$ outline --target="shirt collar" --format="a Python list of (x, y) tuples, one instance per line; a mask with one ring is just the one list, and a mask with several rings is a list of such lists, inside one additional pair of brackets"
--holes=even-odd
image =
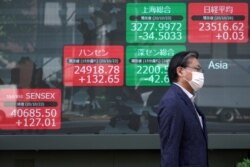
[(173, 83), (176, 85), (180, 87), (183, 91), (190, 99), (193, 103), (194, 102), (195, 96), (188, 91), (183, 87), (177, 83)]

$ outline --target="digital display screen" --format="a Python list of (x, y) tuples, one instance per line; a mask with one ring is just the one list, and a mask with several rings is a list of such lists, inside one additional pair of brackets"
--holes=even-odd
[(58, 1), (38, 1), (34, 0), (24, 1), (1, 1), (0, 10), (0, 60), (0, 127), (2, 134), (16, 133), (14, 134), (34, 134), (36, 129), (44, 129), (48, 133), (75, 134), (154, 134), (158, 133), (157, 113), (160, 99), (170, 86), (168, 71), (169, 62), (175, 53), (183, 51), (197, 51), (199, 55), (199, 61), (204, 72), (205, 79), (204, 86), (195, 96), (195, 101), (197, 105), (205, 115), (208, 122), (208, 131), (214, 133), (249, 132), (250, 108), (248, 101), (250, 93), (250, 74), (249, 7), (250, 0), (209, 1), (193, 0), (179, 0), (173, 1), (163, 0), (90, 0), (74, 1), (70, 0)]
[(1, 110), (5, 113), (5, 119), (0, 125), (1, 129), (11, 130), (30, 129), (61, 129), (61, 91), (58, 89), (22, 89), (8, 88), (0, 90), (0, 106)]
[(64, 85), (67, 86), (122, 86), (124, 83), (124, 78), (123, 80), (124, 74), (124, 55), (123, 50), (124, 50), (122, 46), (64, 46)]
[(246, 43), (248, 40), (248, 3), (190, 3), (188, 6), (188, 41), (191, 43), (197, 43), (201, 42), (208, 43)]
[(127, 3), (126, 24), (127, 22), (126, 29), (126, 39), (128, 43), (145, 43), (143, 42), (152, 43), (184, 43), (186, 40), (186, 4), (182, 3)]
[(170, 84), (167, 72), (169, 62), (173, 55), (178, 52), (181, 51), (185, 50), (185, 46), (128, 46), (126, 49), (126, 85), (131, 86), (169, 86)]

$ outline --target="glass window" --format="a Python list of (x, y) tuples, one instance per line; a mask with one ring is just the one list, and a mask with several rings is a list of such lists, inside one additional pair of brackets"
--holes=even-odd
[(197, 94), (196, 101), (206, 115), (209, 133), (249, 133), (250, 106), (249, 99), (250, 94), (249, 33), (249, 1), (245, 0), (240, 1), (214, 2), (175, 0), (177, 1), (123, 0), (86, 0), (82, 1), (66, 0), (0, 0), (0, 129), (2, 134), (38, 134), (42, 133), (63, 134), (154, 134), (158, 133), (156, 112), (159, 101), (170, 85), (167, 74), (169, 60), (175, 53), (185, 50), (196, 50), (200, 53), (201, 63), (205, 73), (205, 87)]

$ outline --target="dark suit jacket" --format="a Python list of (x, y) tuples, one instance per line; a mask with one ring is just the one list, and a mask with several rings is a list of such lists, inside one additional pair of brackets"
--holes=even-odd
[(163, 97), (160, 102), (158, 113), (158, 120), (160, 133), (161, 151), (161, 167), (208, 167), (207, 148), (207, 134), (206, 125), (205, 121), (204, 116), (196, 106), (197, 112), (202, 116), (203, 122), (203, 130), (193, 104), (189, 98), (178, 85), (173, 84), (168, 90)]

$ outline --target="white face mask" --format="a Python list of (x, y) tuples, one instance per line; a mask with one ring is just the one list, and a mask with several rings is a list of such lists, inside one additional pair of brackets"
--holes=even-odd
[(203, 87), (204, 83), (204, 74), (200, 72), (194, 72), (193, 70), (192, 75), (192, 79), (193, 80), (189, 81), (188, 82), (195, 92), (196, 91), (197, 91)]

